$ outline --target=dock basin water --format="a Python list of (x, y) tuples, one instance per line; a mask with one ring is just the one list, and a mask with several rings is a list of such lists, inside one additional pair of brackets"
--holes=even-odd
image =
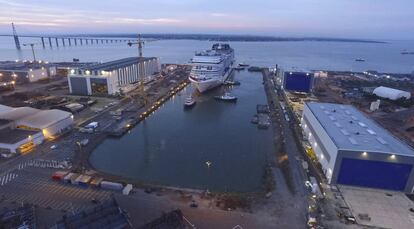
[[(200, 189), (214, 191), (249, 192), (260, 191), (264, 170), (268, 156), (274, 152), (271, 129), (261, 130), (249, 122), (255, 113), (257, 104), (266, 104), (266, 98), (262, 83), (262, 74), (242, 71), (234, 73), (234, 78), (242, 83), (238, 86), (223, 86), (204, 94), (194, 95), (197, 103), (192, 109), (184, 109), (183, 105), (186, 97), (193, 93), (194, 89), (190, 85), (180, 93), (172, 98), (150, 116), (121, 138), (108, 138), (92, 152), (90, 162), (96, 169), (103, 172), (121, 176), (141, 183)], [(215, 100), (213, 96), (229, 92), (238, 97), (237, 103), (228, 103)]]

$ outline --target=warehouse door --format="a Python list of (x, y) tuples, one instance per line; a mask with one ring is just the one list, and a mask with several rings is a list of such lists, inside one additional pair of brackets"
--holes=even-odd
[(371, 188), (390, 189), (388, 190), (402, 191), (404, 190), (410, 174), (413, 165), (376, 161), (352, 159), (348, 158), (343, 158), (338, 177), (337, 182), (339, 184), (367, 187)]

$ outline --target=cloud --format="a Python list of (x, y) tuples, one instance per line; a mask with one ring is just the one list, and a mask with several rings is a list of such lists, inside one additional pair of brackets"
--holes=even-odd
[(149, 19), (137, 18), (114, 18), (110, 20), (109, 23), (114, 23), (114, 24), (118, 23), (125, 24), (141, 24), (146, 25), (165, 24), (175, 24), (183, 22), (181, 21), (183, 20), (168, 18), (153, 18)]
[(148, 18), (130, 17), (126, 17), (122, 14), (117, 12), (106, 12), (94, 10), (67, 10), (59, 8), (39, 6), (28, 4), (22, 4), (7, 0), (0, 0), (0, 25), (8, 25), (12, 22), (18, 25), (23, 25), (45, 27), (59, 27), (93, 26), (93, 24), (102, 25), (102, 24), (109, 25), (163, 25), (176, 24), (182, 22), (182, 20), (173, 18), (161, 17)]
[(279, 35), (288, 34), (339, 36), (353, 36), (379, 38), (375, 36), (402, 38), (402, 36), (412, 39), (413, 35), (406, 36), (414, 27), (414, 23), (411, 23), (414, 0), (397, 0), (393, 1), (379, 0), (373, 5), (371, 1), (327, 0), (292, 0), (288, 1), (274, 0), (258, 0), (254, 2), (247, 0), (159, 0), (143, 1), (129, 0), (5, 0), (0, 0), (0, 32), (10, 33), (10, 23), (15, 22), (18, 27), (19, 31), (35, 33), (46, 31), (85, 31), (93, 33), (99, 31), (116, 32), (124, 32), (134, 30), (139, 30), (143, 32), (183, 32), (218, 33), (222, 32), (251, 33), (263, 33)]
[(227, 17), (230, 15), (223, 13), (211, 13), (210, 15), (214, 17)]

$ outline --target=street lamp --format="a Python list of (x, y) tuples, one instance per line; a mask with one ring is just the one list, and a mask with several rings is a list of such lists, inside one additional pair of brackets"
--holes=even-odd
[[(82, 152), (82, 143), (80, 141), (76, 141), (77, 146), (78, 144), (79, 150), (79, 157), (83, 157), (81, 156)], [(81, 168), (82, 173), (84, 170), (84, 166), (82, 160), (81, 161), (81, 166), (80, 164)]]
[(82, 146), (80, 142), (78, 140), (76, 143), (79, 147), (79, 151), (81, 151), (81, 146)]
[(33, 58), (33, 62), (36, 62), (36, 58), (34, 50), (34, 45), (36, 44), (32, 43), (27, 43), (29, 44), (23, 44), (23, 46), (30, 46), (32, 50)]

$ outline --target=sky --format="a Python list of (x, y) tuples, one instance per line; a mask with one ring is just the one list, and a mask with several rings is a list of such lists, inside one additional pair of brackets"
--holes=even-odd
[(11, 34), (11, 22), (15, 23), (19, 34), (64, 33), (190, 33), (263, 35), (287, 37), (326, 37), (349, 38), (388, 39), (414, 40), (414, 0), (145, 0), (0, 0), (0, 34)]

